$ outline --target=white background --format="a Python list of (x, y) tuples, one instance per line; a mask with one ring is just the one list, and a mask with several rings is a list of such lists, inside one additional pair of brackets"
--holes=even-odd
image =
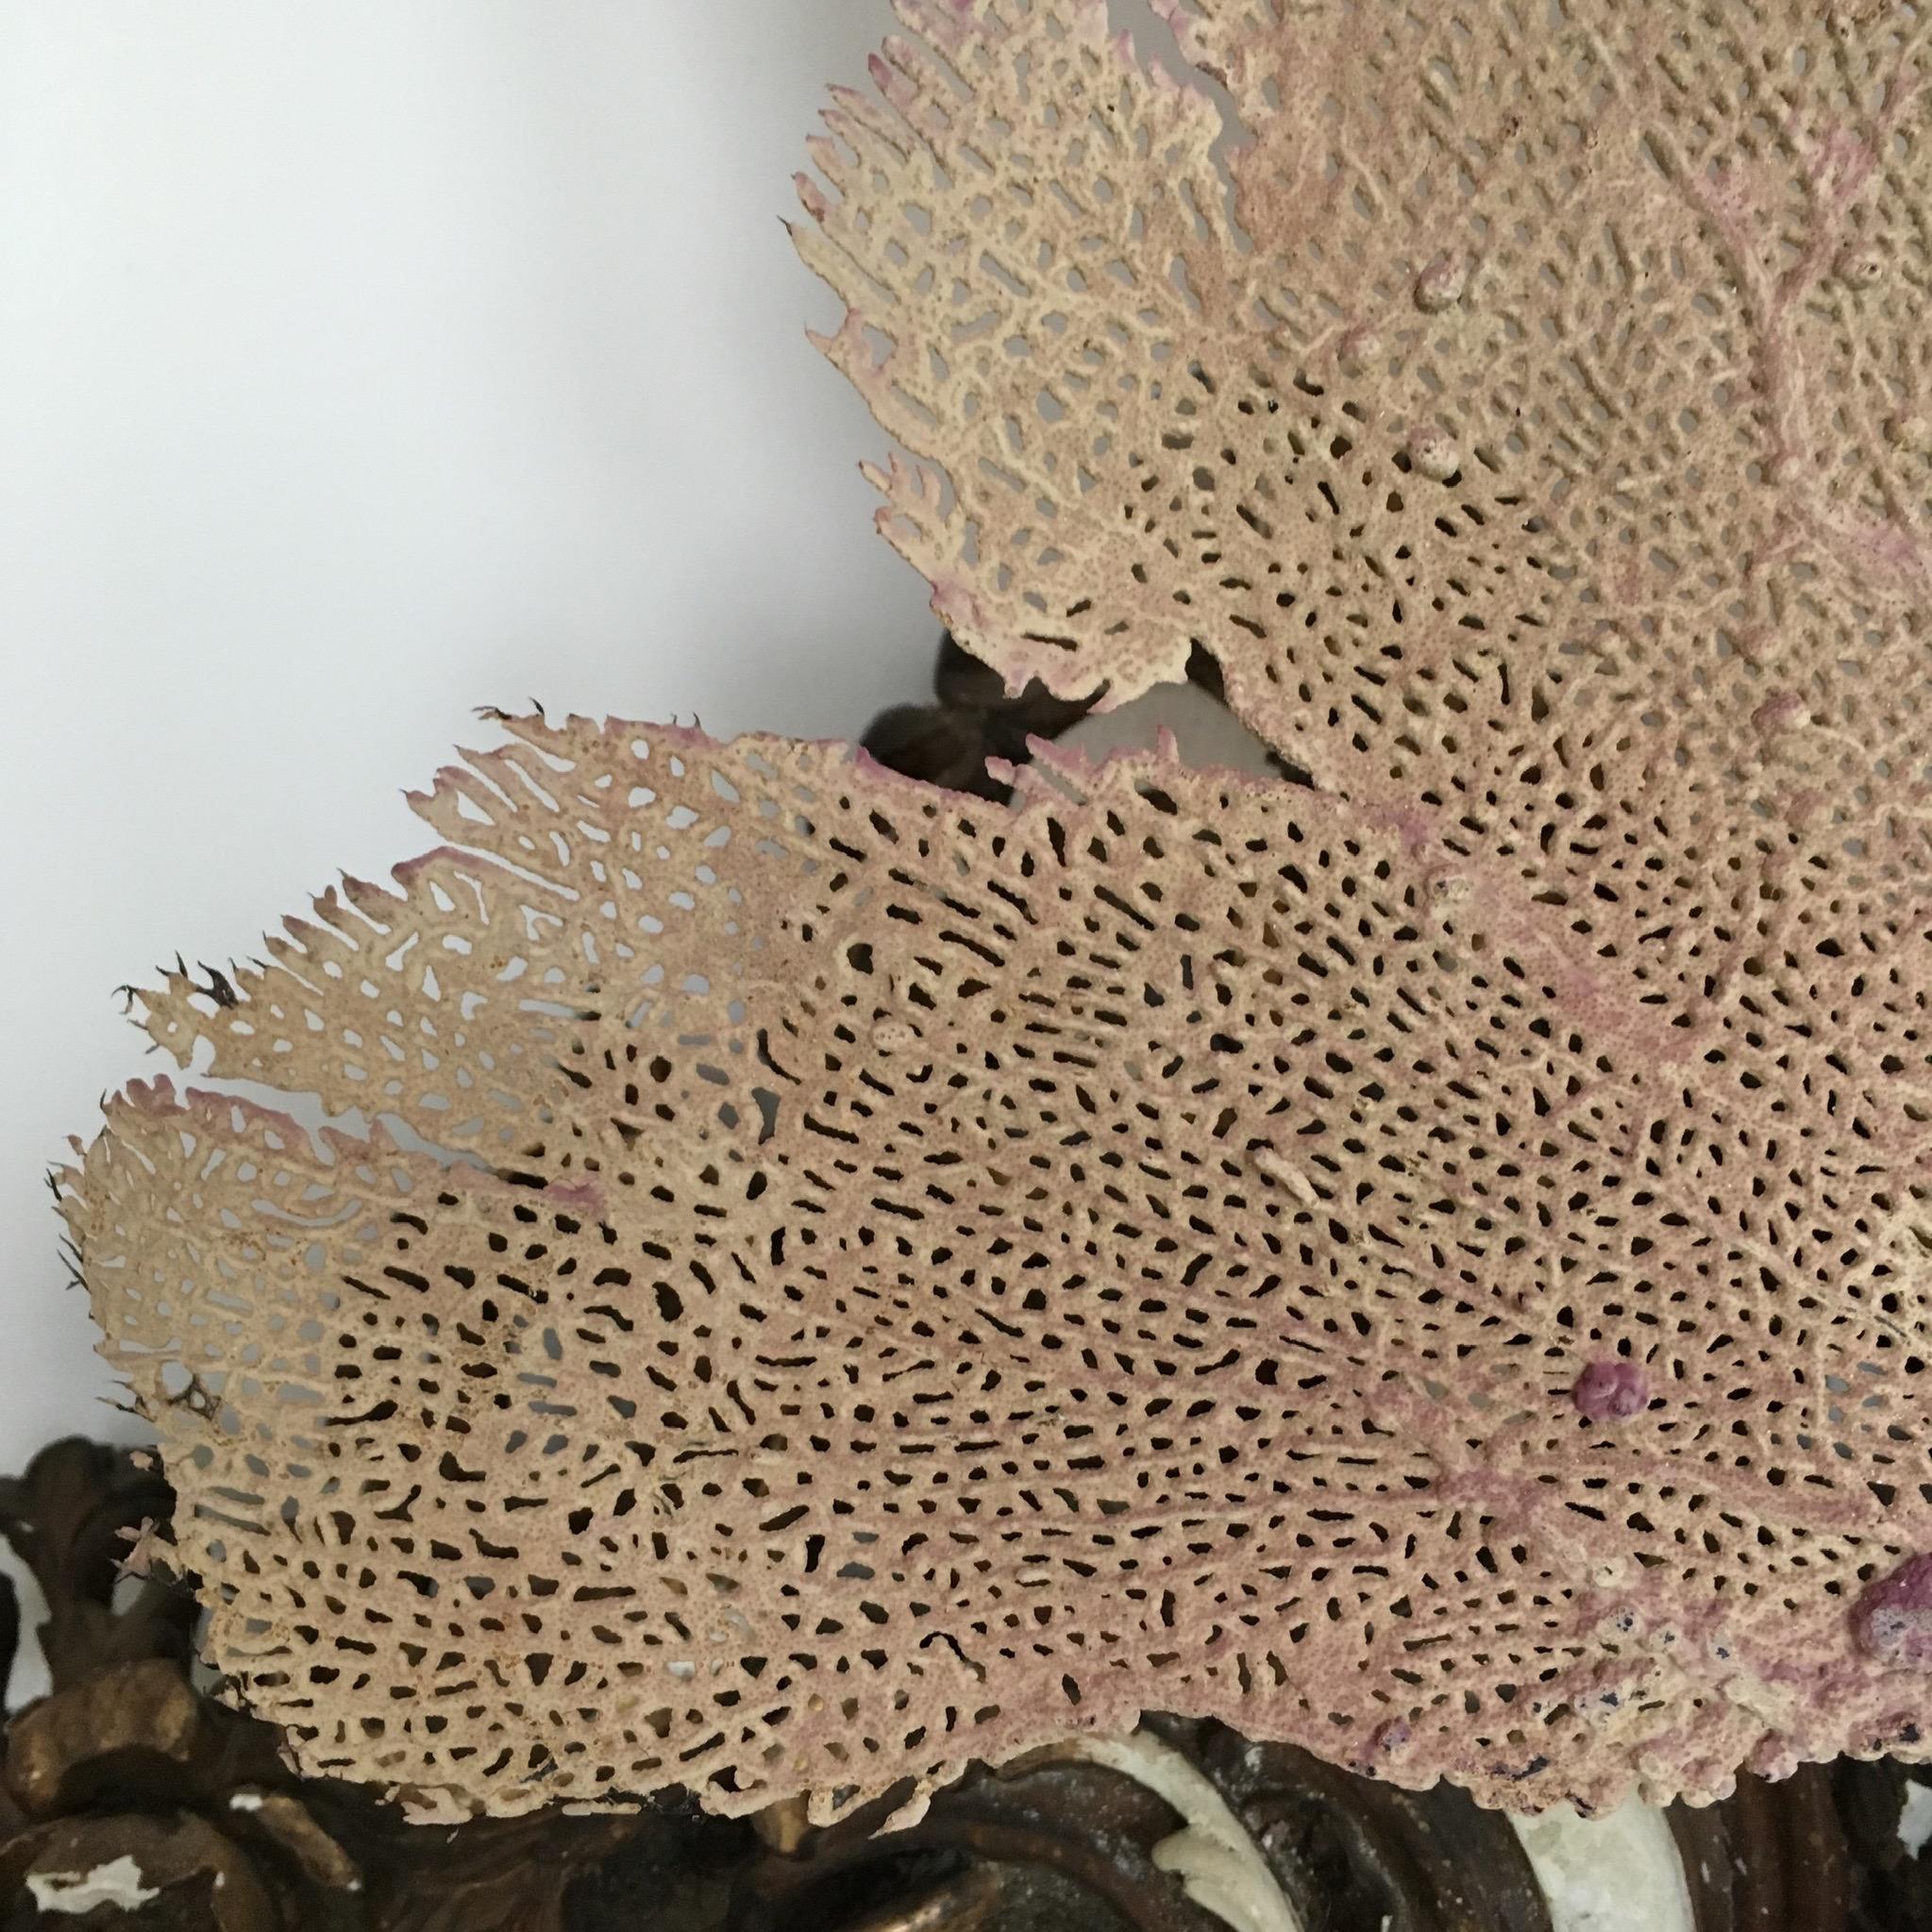
[(828, 79), (864, 83), (865, 57), (891, 24), (884, 0), (340, 0), (307, 9), (243, 0), (0, 0), (0, 645), (9, 741), (0, 761), (0, 1472), (60, 1431), (122, 1433), (79, 1293), (68, 1293), (44, 1170), (127, 1075), (160, 1070), (112, 995), (176, 951), (221, 964), (344, 868), (371, 878), (430, 840), (400, 801), (462, 741), (489, 741), (471, 708), (492, 702), (844, 736), (887, 701), (925, 693), (936, 632), (923, 584), (874, 536), (858, 459), (882, 446), (861, 404), (803, 337), (839, 309), (797, 260), (781, 225)]

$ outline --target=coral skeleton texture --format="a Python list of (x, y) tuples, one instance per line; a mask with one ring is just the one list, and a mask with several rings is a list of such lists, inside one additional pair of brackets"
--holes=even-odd
[[(898, 443), (881, 518), (961, 639), (1018, 686), (1122, 702), (1211, 651), (1235, 711), (1313, 784), (1184, 770), (1169, 750), (1028, 766), (1010, 807), (910, 783), (836, 748), (529, 716), (416, 802), (445, 843), (381, 887), (345, 882), (248, 968), (143, 996), (152, 1038), (228, 1090), (131, 1086), (62, 1187), (96, 1312), (183, 1495), (173, 1559), (205, 1582), (214, 1659), (311, 1771), (380, 1781), (431, 1816), (692, 1788), (724, 1810), (810, 1793), (816, 1813), (1154, 1709), (1210, 1716), (1411, 1786), (1445, 1775), (1510, 1808), (1721, 1795), (1738, 1772), (1849, 1753), (1920, 1752), (1932, 1628), (1926, 1403), (1932, 862), (1926, 840), (1927, 185), (1922, 14), (1908, 6), (1167, 1), (1187, 77), (1147, 65), (1093, 0), (901, 2), (909, 29), (828, 112), (798, 239), (850, 311), (828, 346)], [(320, 1128), (239, 1094), (311, 1096)]]

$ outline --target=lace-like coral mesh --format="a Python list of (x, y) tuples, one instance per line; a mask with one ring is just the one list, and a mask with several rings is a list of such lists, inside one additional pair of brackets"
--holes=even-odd
[(1722, 1055), (1664, 1057), (1631, 983), (1542, 951), (1519, 900), (1486, 880), (1459, 890), (1403, 829), (1324, 795), (1133, 758), (1032, 772), (1013, 811), (923, 789), (815, 747), (524, 721), (512, 747), (445, 772), (421, 808), (454, 845), (292, 923), (266, 970), (151, 996), (149, 1032), (176, 1055), (210, 1039), (213, 1075), (275, 1084), (401, 1123), (364, 1142), (221, 1096), (139, 1086), (115, 1102), (69, 1199), (98, 1314), (187, 1493), (179, 1558), (218, 1592), (211, 1652), (253, 1705), (291, 1726), (304, 1765), (508, 1807), (684, 1780), (732, 1806), (803, 1789), (828, 1801), (1158, 1706), (1212, 1713), (1413, 1779), (1447, 1769), (1493, 1797), (1718, 1789), (1734, 1767), (1891, 1737), (1924, 1680), (1865, 1655), (1851, 1614), (1863, 1579), (1924, 1529), (1914, 1464), (1919, 1277), (1899, 1271), (1863, 1033), (1756, 1089)]
[(1316, 779), (1312, 789), (1185, 772), (1165, 755), (1033, 771), (1011, 810), (913, 786), (828, 748), (527, 719), (420, 803), (448, 846), (291, 924), (266, 968), (153, 994), (148, 1028), (176, 1055), (384, 1124), (321, 1134), (238, 1099), (135, 1086), (65, 1185), (96, 1310), (183, 1487), (182, 1557), (214, 1597), (213, 1655), (315, 1770), (494, 1810), (687, 1783), (727, 1809), (809, 1790), (821, 1810), (1149, 1707), (1214, 1716), (1413, 1784), (1445, 1772), (1510, 1806), (1722, 1792), (1737, 1768), (1916, 1744), (1932, 1638), (1925, 1429), (1928, 947), (1922, 596), (1922, 56), (1906, 11), (1570, 5), (1174, 8), (1183, 48), (1221, 74), (1250, 132), (1223, 207), (1209, 98), (1145, 71), (1088, 4), (948, 5), (833, 109), (803, 244), (853, 303), (833, 348), (917, 461), (889, 470), (887, 522), (966, 640), (1012, 676), (1127, 696), (1209, 647), (1245, 717)]

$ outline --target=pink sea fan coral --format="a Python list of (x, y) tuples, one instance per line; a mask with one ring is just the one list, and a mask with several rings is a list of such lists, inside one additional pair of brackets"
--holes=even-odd
[(429, 1809), (597, 1800), (682, 1782), (731, 1810), (807, 1791), (819, 1810), (1154, 1707), (1215, 1717), (1414, 1785), (1446, 1774), (1509, 1806), (1721, 1793), (1738, 1770), (1912, 1742), (1925, 1682), (1896, 1577), (1932, 1548), (1924, 1494), (1928, 923), (1920, 458), (1921, 336), (1900, 325), (1923, 260), (1921, 47), (1908, 11), (1513, 6), (1174, 6), (1182, 50), (1223, 79), (1247, 131), (1224, 195), (1211, 99), (1142, 65), (1085, 0), (909, 5), (870, 95), (838, 98), (799, 239), (851, 306), (831, 347), (912, 456), (882, 472), (886, 525), (966, 642), (1013, 680), (1118, 699), (1212, 651), (1236, 711), (1315, 781), (1292, 787), (1183, 770), (1166, 754), (1032, 767), (1011, 809), (910, 784), (828, 748), (527, 718), (418, 802), (445, 844), (381, 888), (345, 885), (230, 983), (175, 977), (144, 1001), (156, 1043), (220, 1078), (320, 1098), (322, 1129), (222, 1094), (131, 1088), (64, 1187), (95, 1309), (187, 1499), (176, 1534), (213, 1604), (212, 1655), (311, 1770), (378, 1780)]

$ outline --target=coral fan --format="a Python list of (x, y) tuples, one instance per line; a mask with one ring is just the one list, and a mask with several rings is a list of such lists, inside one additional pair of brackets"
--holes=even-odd
[(1924, 267), (1919, 31), (1907, 12), (1571, 5), (1173, 7), (1183, 50), (1223, 79), (1250, 135), (1223, 202), (1214, 101), (1141, 65), (1088, 0), (904, 7), (917, 29), (832, 110), (800, 241), (851, 305), (832, 348), (905, 446), (882, 517), (964, 641), (1019, 687), (1113, 702), (1212, 653), (1232, 704), (1311, 784), (1186, 771), (1168, 754), (1028, 767), (1011, 806), (912, 784), (831, 748), (527, 717), (417, 802), (445, 843), (378, 887), (331, 892), (254, 967), (144, 996), (153, 1039), (218, 1077), (318, 1099), (322, 1123), (225, 1094), (130, 1088), (64, 1188), (94, 1306), (187, 1502), (174, 1535), (214, 1602), (213, 1655), (310, 1769), (378, 1780), (435, 1812), (693, 1787), (726, 1810), (809, 1792), (817, 1813), (1157, 1707), (1514, 1807), (1722, 1793), (1739, 1769), (1919, 1745), (1924, 1406), (1927, 929), (1918, 335), (1901, 323)]

